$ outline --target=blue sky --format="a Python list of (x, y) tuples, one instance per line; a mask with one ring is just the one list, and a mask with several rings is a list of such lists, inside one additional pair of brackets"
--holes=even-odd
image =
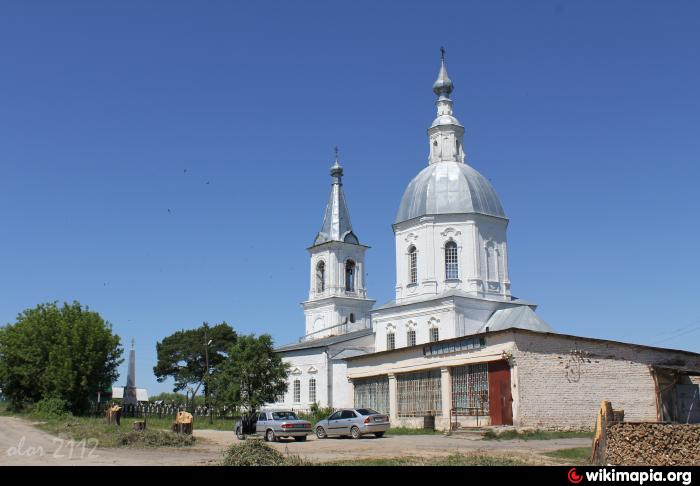
[(539, 2), (339, 2), (3, 1), (0, 8), (0, 323), (14, 322), (19, 311), (45, 301), (77, 300), (104, 315), (125, 343), (137, 339), (137, 383), (153, 393), (170, 389), (153, 378), (156, 341), (177, 330), (225, 320), (242, 333), (271, 333), (277, 343), (294, 342), (304, 331), (300, 303), (307, 294), (307, 248), (319, 228), (328, 194), (334, 145), (340, 146), (346, 195), (356, 233), (370, 248), (367, 257), (369, 295), (382, 303), (392, 298), (394, 279), (392, 222), (405, 186), (427, 162), (426, 130), (435, 114), (431, 86), (438, 70), (439, 46), (446, 46), (456, 114), (466, 129), (465, 146), (469, 163), (492, 181), (511, 220), (509, 228), (510, 273), (514, 295), (539, 303), (538, 313), (560, 332), (700, 351), (700, 313), (697, 294), (700, 239), (698, 181), (700, 177), (700, 30), (700, 3), (687, 1)]

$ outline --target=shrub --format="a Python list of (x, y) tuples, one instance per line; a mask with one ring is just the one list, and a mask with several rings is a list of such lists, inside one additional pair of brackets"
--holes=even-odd
[(68, 416), (69, 403), (63, 399), (57, 398), (44, 398), (34, 404), (31, 408), (31, 414), (41, 418), (58, 418)]
[(309, 413), (300, 413), (298, 414), (301, 419), (306, 420), (312, 423), (312, 426), (316, 424), (319, 421), (328, 418), (335, 410), (330, 407), (320, 407), (317, 402), (310, 406)]
[(227, 466), (280, 466), (303, 465), (304, 461), (297, 456), (292, 456), (286, 457), (281, 453), (265, 444), (260, 440), (250, 440), (250, 439), (233, 445), (225, 452), (222, 465)]
[(194, 444), (196, 440), (192, 435), (178, 434), (167, 431), (146, 429), (145, 431), (130, 431), (120, 433), (117, 439), (117, 445), (123, 446), (144, 447), (181, 447), (190, 446)]

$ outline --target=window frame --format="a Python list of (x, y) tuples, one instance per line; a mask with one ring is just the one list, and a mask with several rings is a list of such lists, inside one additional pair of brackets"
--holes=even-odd
[[(386, 334), (386, 349), (388, 350), (392, 350), (396, 349), (396, 344), (395, 333), (392, 329), (392, 331), (388, 331)], [(391, 346), (389, 345), (390, 343), (391, 341)]]
[(414, 328), (409, 328), (407, 331), (406, 335), (407, 345), (409, 347), (414, 346), (417, 344), (417, 340), (416, 331)]
[(293, 381), (293, 402), (296, 403), (301, 403), (301, 383), (300, 379), (296, 379), (294, 380)]
[(417, 249), (415, 245), (410, 245), (408, 249), (408, 275), (409, 285), (417, 285), (418, 280), (417, 261)]
[(308, 381), (308, 392), (309, 402), (312, 403), (316, 403), (316, 397), (317, 399), (316, 390), (316, 380), (314, 377), (310, 377)]
[(444, 247), (444, 254), (445, 276), (445, 280), (459, 280), (459, 269), (458, 246), (454, 240), (449, 240)]

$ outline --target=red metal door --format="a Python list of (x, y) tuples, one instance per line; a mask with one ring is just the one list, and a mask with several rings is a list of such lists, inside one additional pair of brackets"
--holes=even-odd
[(512, 425), (513, 421), (512, 416), (512, 399), (510, 373), (510, 367), (507, 361), (488, 362), (489, 392), (489, 407), (491, 422), (492, 425)]

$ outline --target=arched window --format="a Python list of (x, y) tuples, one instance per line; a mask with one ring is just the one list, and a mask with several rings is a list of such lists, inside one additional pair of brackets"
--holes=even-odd
[(316, 403), (316, 382), (315, 378), (310, 378), (309, 381), (308, 385), (309, 395), (309, 402), (312, 403)]
[(409, 329), (407, 332), (407, 346), (415, 346), (416, 344), (416, 331), (413, 329)]
[(296, 379), (295, 379), (293, 383), (293, 399), (295, 403), (300, 403), (301, 401), (301, 393), (300, 380)]
[(387, 340), (387, 347), (386, 345), (387, 350), (391, 350), (395, 349), (395, 334), (393, 331), (389, 331), (386, 336)]
[(417, 252), (415, 246), (411, 245), (408, 250), (409, 277), (409, 284), (417, 284)]
[(453, 241), (448, 241), (445, 246), (445, 271), (446, 279), (458, 279), (458, 265), (457, 248), (457, 244)]
[(356, 267), (355, 262), (351, 260), (347, 260), (345, 267), (345, 290), (349, 292), (355, 292), (355, 275)]
[(354, 313), (350, 313), (349, 318), (349, 322), (351, 323), (355, 323), (355, 318)]
[(323, 261), (319, 261), (316, 267), (316, 293), (320, 293), (324, 292), (325, 288), (325, 264)]

